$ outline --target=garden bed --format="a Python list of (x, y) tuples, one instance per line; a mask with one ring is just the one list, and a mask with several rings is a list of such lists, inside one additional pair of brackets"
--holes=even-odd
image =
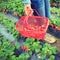
[(1, 10), (4, 14), (4, 12), (8, 13), (12, 13), (16, 16), (20, 16), (23, 15), (24, 11), (24, 6), (22, 2), (22, 0), (15, 0), (3, 1), (4, 0), (0, 1), (0, 12)]
[[(16, 44), (16, 42), (13, 42), (11, 43), (12, 44), (13, 48), (15, 48), (15, 49), (13, 49), (13, 50), (11, 49), (14, 53), (12, 53), (12, 55), (7, 54), (9, 56), (9, 58), (5, 55), (4, 59), (10, 59), (10, 60), (13, 60), (14, 59), (14, 60), (19, 60), (22, 59), (22, 60), (32, 60), (32, 59), (35, 60), (36, 59), (36, 60), (48, 60), (49, 57), (50, 56), (46, 57), (48, 55), (43, 53), (43, 51), (47, 53), (48, 49), (47, 49), (47, 46), (50, 47), (50, 44), (46, 43), (44, 41), (38, 41), (31, 38), (25, 38), (23, 37), (18, 39), (18, 45)], [(55, 59), (60, 60), (58, 59), (59, 57), (57, 55), (58, 55), (58, 52), (55, 54), (56, 51), (54, 52), (54, 54), (52, 54), (53, 52), (52, 52), (53, 49), (52, 49), (53, 47), (51, 47), (52, 50), (50, 50), (52, 55), (51, 56), (50, 59), (54, 60), (54, 57), (55, 57)], [(10, 52), (11, 54), (10, 49), (7, 50), (7, 52), (4, 52), (7, 53), (7, 52)], [(46, 47), (44, 47), (44, 44), (47, 44)], [(41, 52), (39, 51), (41, 46), (41, 47), (42, 50), (41, 50)], [(3, 59), (2, 57), (4, 56), (2, 55), (2, 57), (0, 57), (0, 59)], [(2, 49), (2, 54), (4, 53)], [(41, 53), (41, 58), (39, 57)], [(5, 21), (4, 23), (6, 27)], [(3, 39), (2, 40), (4, 40), (5, 39), (6, 40), (6, 38)], [(16, 48), (16, 45), (17, 45), (17, 48)], [(10, 44), (10, 42), (8, 44)], [(45, 50), (46, 48), (47, 50)], [(40, 52), (38, 53), (38, 51)], [(24, 55), (24, 58), (23, 58)], [(33, 47), (32, 46), (33, 45)], [(54, 47), (54, 48), (56, 48)], [(5, 51), (5, 49), (4, 50)], [(37, 49), (35, 50), (35, 49)], [(9, 21), (9, 20), (8, 20)], [(0, 23), (1, 23), (1, 22)], [(27, 41), (26, 41), (27, 40)], [(32, 43), (33, 43), (33, 44)], [(16, 45), (15, 44), (16, 44)], [(30, 45), (29, 44), (30, 44)], [(32, 45), (31, 44), (32, 44)], [(40, 44), (41, 44), (41, 45)], [(8, 45), (7, 45), (8, 46)], [(9, 45), (10, 46), (10, 45)], [(22, 47), (21, 47), (22, 46)], [(12, 48), (12, 47), (11, 47)], [(32, 48), (31, 47), (32, 47)], [(7, 49), (7, 48), (6, 48)], [(29, 48), (29, 49), (28, 49)], [(54, 49), (55, 50), (55, 49)], [(56, 56), (57, 56), (57, 57)], [(58, 57), (58, 58), (57, 58)]]
[[(55, 8), (52, 9), (52, 10), (54, 13), (57, 12), (56, 14), (51, 14), (50, 23), (48, 30), (48, 32), (58, 38), (60, 38), (60, 7), (59, 9)], [(56, 10), (57, 10), (57, 11), (56, 12)]]
[[(25, 40), (25, 42), (23, 42), (23, 44), (19, 46), (19, 45), (17, 45), (16, 43), (13, 42), (11, 43), (8, 40), (5, 39), (5, 40), (0, 40), (1, 41), (1, 43), (4, 43), (0, 46), (1, 50), (0, 50), (2, 54), (2, 55), (0, 55), (0, 58), (2, 60), (3, 59), (7, 60), (7, 59), (10, 59), (10, 60), (21, 60), (22, 59), (22, 60), (32, 60), (32, 59), (35, 60), (36, 59), (38, 60), (39, 59), (39, 60), (45, 60), (45, 59), (48, 59), (48, 58), (54, 60), (55, 59), (55, 56), (53, 54), (56, 54), (57, 53), (57, 50), (56, 47), (51, 47), (51, 45), (47, 43), (43, 43), (43, 41), (39, 41), (32, 38), (28, 38)], [(3, 48), (3, 45), (5, 48)], [(2, 48), (4, 49), (2, 50)], [(46, 57), (48, 55), (48, 57)], [(17, 49), (17, 48), (19, 48)], [(8, 49), (6, 50), (6, 49)], [(4, 54), (4, 53), (6, 53)], [(5, 57), (3, 58), (3, 57)], [(33, 43), (33, 44), (32, 43)], [(48, 49), (49, 49), (49, 50)], [(48, 51), (49, 51), (49, 52)], [(48, 52), (48, 53), (47, 52)]]
[[(0, 15), (0, 60), (60, 60), (60, 44), (59, 43), (60, 41), (58, 40), (59, 41), (54, 44), (52, 44), (46, 43), (44, 40), (40, 41), (42, 40), (38, 41), (37, 39), (32, 38), (22, 37), (15, 29), (16, 22), (17, 22), (20, 17), (20, 16), (24, 15), (24, 6), (21, 1), (23, 0), (8, 0), (10, 1), (7, 0), (7, 2), (2, 0), (1, 2), (0, 0), (0, 11), (4, 13), (2, 14), (1, 12)], [(55, 37), (60, 38), (60, 30), (58, 30), (50, 26), (49, 25), (48, 30), (47, 32), (51, 34), (57, 36)], [(53, 11), (50, 11), (57, 15), (58, 18), (60, 16), (60, 10), (57, 9)], [(60, 24), (60, 23), (56, 23), (58, 24), (56, 26)], [(58, 10), (59, 12), (59, 13), (57, 12)]]
[(6, 29), (8, 33), (12, 34), (15, 39), (17, 39), (19, 34), (15, 29), (15, 26), (16, 22), (14, 22), (14, 23), (4, 15), (1, 13), (0, 14), (0, 24), (4, 25), (4, 26)]

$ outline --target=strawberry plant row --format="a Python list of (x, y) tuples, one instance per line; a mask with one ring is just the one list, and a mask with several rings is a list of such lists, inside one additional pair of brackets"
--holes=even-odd
[(56, 8), (54, 7), (50, 9), (50, 10), (52, 14), (57, 14), (55, 15), (60, 16), (60, 8)]
[[(3, 60), (1, 59), (8, 60), (6, 59), (11, 60), (28, 60), (32, 58), (30, 57), (34, 55), (32, 54), (36, 54), (38, 58), (42, 60), (46, 58), (47, 55), (49, 57), (46, 59), (51, 60), (55, 60), (55, 58), (54, 54), (58, 53), (57, 52), (57, 48), (56, 47), (52, 47), (50, 44), (46, 43), (45, 42), (42, 46), (41, 43), (41, 42), (32, 38), (27, 38), (23, 45), (20, 45), (20, 46), (17, 44), (12, 42), (11, 44), (7, 39), (3, 40), (2, 41), (0, 44), (0, 59)], [(18, 51), (18, 50), (15, 49), (18, 48), (19, 46), (19, 53)], [(16, 55), (18, 53), (20, 54), (18, 56)], [(16, 56), (17, 56), (17, 57), (16, 58)]]
[(18, 58), (20, 57), (16, 57), (15, 53), (15, 49), (17, 51), (16, 49), (18, 45), (18, 44), (11, 43), (10, 41), (6, 39), (2, 39), (1, 41), (0, 39), (0, 60), (22, 60)]
[(52, 23), (55, 24), (56, 26), (60, 26), (60, 17), (57, 17), (51, 16), (50, 21), (51, 25)]
[(50, 26), (54, 28), (55, 30), (59, 30), (60, 32), (60, 17), (57, 17), (51, 16), (50, 21)]
[(21, 17), (17, 17), (12, 14), (0, 13), (4, 15), (3, 16), (7, 17), (8, 20), (11, 20), (11, 22), (16, 23), (19, 19)]
[(18, 16), (20, 16), (24, 14), (24, 6), (22, 2), (22, 0), (10, 0), (6, 1), (0, 1), (0, 10), (3, 10), (3, 12), (13, 11), (16, 16), (20, 15)]
[[(3, 38), (5, 38), (12, 42), (13, 41), (15, 41), (15, 38), (9, 33), (7, 31), (1, 23), (0, 25), (1, 29), (0, 27), (0, 32), (3, 36)], [(9, 36), (9, 37), (8, 38), (8, 36)]]
[(16, 38), (18, 38), (19, 34), (15, 29), (15, 23), (13, 23), (1, 14), (0, 17), (0, 23), (2, 23), (8, 31), (9, 32)]
[[(45, 42), (42, 46), (41, 43), (41, 41), (36, 40), (32, 38), (27, 38), (25, 42), (21, 47), (24, 51), (26, 51), (31, 55), (32, 55), (36, 54), (38, 58), (42, 60), (46, 58), (48, 55), (48, 60), (55, 60), (55, 58), (54, 54), (58, 53), (57, 52), (57, 48), (56, 47), (52, 47), (50, 44), (46, 43)], [(23, 60), (23, 59), (22, 58), (22, 60)], [(33, 58), (33, 60), (34, 60), (34, 59)]]
[(0, 35), (0, 41), (4, 40), (3, 39), (3, 35), (1, 33)]
[[(22, 59), (22, 60), (28, 60), (31, 59), (31, 56), (33, 56), (33, 54), (36, 54), (39, 59), (42, 60), (46, 58), (46, 56), (48, 56), (48, 58), (47, 58), (48, 60), (55, 60), (55, 57), (54, 54), (56, 54), (57, 53), (57, 48), (56, 47), (53, 47), (49, 44), (48, 43), (45, 43), (45, 44), (41, 45), (41, 42), (40, 41), (35, 41), (35, 39), (31, 38), (27, 38), (26, 40), (22, 46), (20, 46), (20, 49), (19, 49), (20, 53), (18, 51), (19, 55), (16, 57), (16, 55), (13, 55), (17, 53), (14, 53), (14, 51), (11, 49), (13, 52), (11, 56), (9, 55), (9, 58), (6, 55), (4, 56), (4, 55), (2, 57), (5, 57), (6, 56), (6, 58), (11, 60), (21, 60)], [(16, 45), (14, 43), (12, 43), (13, 48), (15, 48)], [(6, 48), (7, 49), (7, 51), (5, 51), (5, 48), (4, 51), (7, 53), (7, 51), (10, 51), (11, 54), (11, 51), (8, 48)], [(6, 43), (7, 44), (8, 41), (5, 40), (4, 43)], [(9, 46), (11, 46), (11, 45), (7, 45), (7, 47)], [(15, 50), (15, 52), (18, 52)], [(11, 44), (9, 43), (9, 44)], [(4, 59), (2, 58), (2, 59)], [(6, 41), (6, 42), (5, 42)], [(6, 45), (5, 45), (6, 46)], [(14, 54), (13, 53), (14, 53)], [(8, 54), (7, 54), (8, 55)], [(6, 59), (5, 60), (6, 60)]]

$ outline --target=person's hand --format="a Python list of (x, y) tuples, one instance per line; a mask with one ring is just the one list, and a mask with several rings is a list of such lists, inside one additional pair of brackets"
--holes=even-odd
[(30, 4), (26, 4), (28, 5), (25, 5), (25, 13), (28, 17), (29, 14), (30, 17), (33, 13), (33, 11)]

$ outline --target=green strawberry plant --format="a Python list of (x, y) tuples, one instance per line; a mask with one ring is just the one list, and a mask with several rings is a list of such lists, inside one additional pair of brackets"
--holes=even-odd
[(43, 47), (41, 46), (39, 41), (35, 42), (32, 44), (33, 49), (32, 47), (32, 49), (37, 53), (39, 53), (41, 48)]
[(50, 8), (51, 13), (57, 13), (56, 9), (57, 11), (57, 8), (53, 7), (54, 8)]
[[(21, 58), (20, 57), (24, 55), (28, 56), (25, 54), (21, 54), (21, 56), (17, 57), (16, 56), (14, 53), (15, 53), (14, 50), (20, 47), (20, 45), (16, 43), (12, 42), (12, 43), (7, 40), (8, 39), (3, 38), (3, 37), (0, 33), (0, 37), (2, 37), (2, 40), (0, 40), (0, 60), (21, 60)], [(26, 56), (26, 58), (27, 58), (27, 57)]]
[(15, 51), (14, 50), (19, 48), (21, 46), (15, 42), (16, 43), (12, 42), (8, 42), (10, 41), (5, 38), (0, 34), (0, 60), (20, 60), (18, 58), (20, 57), (16, 57), (15, 53), (14, 55)]
[(28, 52), (25, 52), (20, 55), (19, 56), (18, 60), (28, 60), (30, 56)]
[(55, 60), (55, 56), (53, 55), (52, 54), (48, 60)]
[(2, 7), (2, 9), (9, 10), (10, 11), (17, 12), (20, 16), (24, 14), (24, 6), (22, 2), (22, 0), (9, 0), (7, 1), (0, 1), (0, 7)]
[(14, 51), (15, 47), (11, 45), (9, 41), (5, 39), (3, 41), (2, 39), (2, 43), (0, 40), (1, 45), (0, 43), (0, 59), (2, 60), (6, 60), (10, 58), (14, 53)]
[[(43, 44), (43, 47), (40, 43), (40, 41), (35, 41), (35, 39), (33, 38), (27, 38), (23, 45), (22, 46), (22, 47), (18, 45), (20, 44), (16, 45), (18, 44), (12, 42), (11, 44), (8, 40), (4, 39), (1, 41), (0, 39), (0, 59), (3, 60), (29, 60), (30, 56), (32, 56), (32, 54), (33, 54), (36, 53), (38, 57), (38, 58), (43, 59), (45, 59), (47, 55), (49, 57), (48, 60), (52, 60), (50, 59), (54, 60), (55, 58), (54, 54), (58, 53), (57, 52), (57, 48), (56, 47), (52, 47), (51, 45), (47, 43)], [(18, 48), (20, 47), (22, 48), (19, 48), (24, 50), (23, 54), (22, 52), (17, 58), (14, 54), (14, 49), (17, 48)], [(23, 46), (24, 44), (24, 48)], [(34, 53), (33, 53), (33, 52), (34, 52)]]
[(3, 37), (0, 33), (0, 41), (2, 41)]
[[(28, 51), (28, 52), (30, 55), (33, 54), (34, 51), (37, 54), (38, 58), (40, 58), (40, 59), (45, 59), (46, 57), (49, 56), (49, 58), (48, 58), (50, 60), (50, 59), (53, 59), (53, 60), (55, 59), (54, 57), (55, 57), (53, 54), (56, 54), (57, 53), (57, 48), (56, 47), (52, 47), (49, 43), (46, 43), (43, 46), (40, 44), (40, 41), (35, 41), (35, 39), (34, 38), (27, 38), (24, 44), (25, 47), (24, 48), (25, 48), (25, 51)], [(27, 48), (29, 48), (27, 49)], [(53, 55), (53, 56), (52, 55)], [(54, 57), (53, 56), (54, 56)]]
[[(3, 37), (0, 33), (0, 37), (2, 37), (2, 38), (4, 39), (0, 40), (0, 60), (28, 60), (31, 55), (31, 54), (28, 53), (28, 51), (25, 51), (22, 53), (17, 57), (16, 56), (14, 53), (16, 53), (14, 51), (15, 49), (20, 47), (20, 45), (16, 43), (12, 42), (12, 43), (8, 41), (8, 40), (4, 38)], [(18, 53), (19, 53), (19, 52), (18, 51)]]
[(0, 23), (2, 23), (5, 27), (14, 37), (15, 38), (17, 39), (19, 35), (19, 34), (15, 29), (15, 24), (17, 23), (13, 23), (11, 20), (7, 20), (9, 19), (0, 13), (1, 15), (0, 14), (1, 19), (0, 17)]
[(57, 15), (58, 16), (57, 14), (60, 14), (60, 8), (51, 7), (50, 10), (51, 13), (53, 14), (53, 13)]
[(56, 26), (60, 27), (60, 18), (57, 18), (56, 22)]
[(50, 20), (50, 24), (54, 24), (59, 27), (60, 27), (60, 17), (57, 17), (51, 16)]
[[(48, 56), (49, 56), (48, 60), (51, 59), (52, 54), (54, 56), (53, 54), (56, 54), (57, 52), (57, 48), (56, 47), (52, 47), (50, 44), (46, 43), (45, 43), (41, 51), (42, 52), (38, 54), (38, 57), (42, 59), (44, 59)], [(52, 59), (54, 60), (56, 58)]]
[(54, 2), (58, 4), (60, 1), (60, 0), (50, 0), (51, 3)]

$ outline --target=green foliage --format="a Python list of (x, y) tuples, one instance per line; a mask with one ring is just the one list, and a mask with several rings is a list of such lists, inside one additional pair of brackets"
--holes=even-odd
[(58, 14), (60, 15), (60, 8), (51, 7), (50, 9), (51, 13)]
[(52, 23), (59, 27), (60, 27), (60, 17), (57, 17), (51, 16), (50, 20), (50, 24), (52, 24)]
[(3, 39), (3, 37), (0, 33), (0, 37), (2, 37), (2, 40), (0, 40), (0, 60), (28, 60), (28, 59), (30, 56), (31, 55), (27, 52), (21, 53), (17, 58), (14, 54), (15, 52), (14, 51), (17, 47), (17, 49), (20, 48), (20, 45), (16, 43), (13, 45), (6, 39)]
[[(43, 48), (42, 49), (43, 53), (44, 52), (49, 55), (54, 54), (58, 53), (57, 52), (57, 48), (55, 47), (51, 47), (51, 45), (47, 43), (45, 43)], [(46, 51), (47, 52), (45, 52), (45, 51)]]
[(38, 54), (38, 58), (43, 59), (47, 58), (46, 57), (46, 55), (42, 50), (41, 53)]
[(57, 18), (56, 25), (60, 27), (60, 18)]
[(2, 39), (4, 40), (0, 40), (0, 60), (21, 60), (20, 57), (21, 56), (22, 58), (23, 60), (23, 56), (24, 54), (26, 58), (29, 56), (26, 52), (26, 55), (25, 53), (20, 55), (19, 57), (17, 57), (13, 54), (16, 52), (13, 51), (17, 48), (19, 48), (21, 46), (18, 47), (18, 44), (16, 42), (13, 46), (7, 39)]
[[(29, 50), (27, 50), (29, 51), (27, 52), (32, 54), (34, 50), (35, 52), (38, 56), (39, 58), (44, 59), (48, 56), (50, 56), (49, 60), (50, 59), (51, 59), (55, 60), (54, 59), (52, 55), (57, 53), (57, 48), (55, 46), (53, 47), (48, 43), (46, 43), (42, 46), (39, 41), (35, 41), (35, 40), (31, 38), (32, 39), (28, 38), (26, 40), (28, 41), (25, 42), (25, 46), (28, 46)], [(31, 40), (32, 40), (32, 41), (31, 42)]]
[[(41, 59), (45, 59), (47, 55), (48, 56), (52, 56), (52, 55), (57, 53), (57, 48), (55, 47), (51, 47), (51, 45), (47, 43), (46, 42), (42, 48), (41, 52), (38, 54)], [(52, 57), (48, 58), (51, 59), (51, 58)]]
[(55, 58), (54, 54), (53, 56), (52, 54), (48, 60), (54, 60)]
[(19, 37), (19, 33), (15, 30), (15, 27), (16, 23), (14, 23), (6, 17), (1, 13), (0, 14), (0, 23), (4, 25), (7, 30), (12, 34), (15, 39), (17, 39)]
[(60, 0), (50, 0), (50, 2), (52, 2), (59, 3), (60, 1)]
[[(28, 47), (29, 50), (27, 51), (25, 51), (22, 53), (17, 57), (14, 55), (14, 50), (15, 48), (19, 48), (19, 46), (16, 42), (15, 45), (12, 46), (10, 42), (9, 41), (5, 39), (5, 41), (3, 38), (2, 42), (0, 39), (0, 59), (3, 60), (28, 60), (28, 59), (32, 54), (35, 50), (35, 54), (36, 53), (39, 58), (40, 56), (40, 59), (45, 59), (47, 55), (48, 56), (49, 56), (48, 60), (54, 60), (55, 58), (54, 54), (58, 53), (57, 52), (57, 48), (56, 47), (52, 47), (49, 43), (46, 43), (42, 46), (39, 41), (35, 41), (35, 39), (31, 38), (27, 38), (24, 44), (24, 45)], [(2, 36), (1, 34), (0, 36)]]
[(32, 45), (33, 48), (31, 49), (35, 50), (36, 53), (39, 53), (40, 52), (40, 48), (43, 46), (40, 46), (40, 42), (36, 41), (38, 42), (34, 42)]
[(0, 59), (2, 60), (6, 60), (11, 57), (14, 53), (14, 51), (15, 47), (11, 45), (11, 43), (7, 40), (6, 39), (1, 41), (0, 42), (1, 42), (0, 47)]
[(3, 37), (0, 33), (0, 43), (3, 39)]
[(35, 39), (31, 38), (27, 38), (25, 43), (26, 47), (27, 45), (30, 50), (31, 51), (29, 52), (34, 51), (37, 53), (40, 51), (41, 45), (40, 47), (40, 42), (39, 41), (35, 41)]
[(26, 43), (31, 44), (36, 40), (33, 38), (27, 38), (26, 41)]
[(20, 16), (23, 15), (24, 10), (24, 6), (22, 2), (22, 0), (9, 0), (7, 1), (0, 1), (0, 10), (2, 8), (3, 9), (10, 10), (8, 11), (13, 11), (17, 12)]
[(30, 57), (28, 53), (26, 52), (24, 53), (23, 53), (19, 56), (19, 60), (28, 60), (29, 56)]
[(54, 7), (52, 8), (50, 9), (52, 10), (50, 10), (52, 14), (56, 15), (55, 16), (51, 16), (50, 19), (50, 24), (53, 24), (51, 23), (55, 24), (55, 25), (60, 27), (60, 8), (58, 9)]

